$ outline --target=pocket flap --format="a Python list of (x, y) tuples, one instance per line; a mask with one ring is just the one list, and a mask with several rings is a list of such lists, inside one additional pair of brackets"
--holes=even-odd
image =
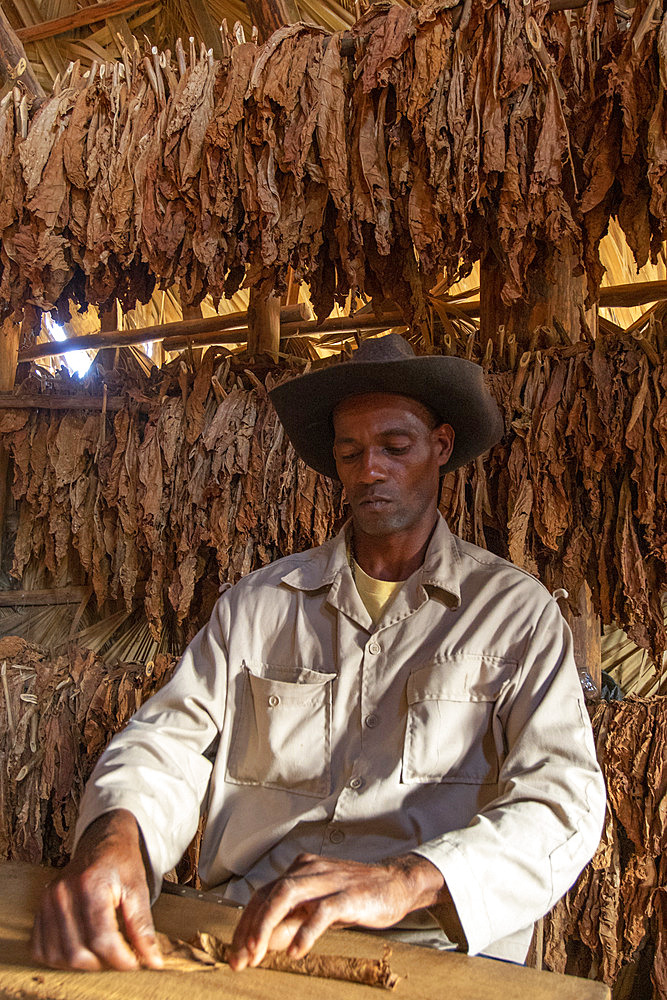
[(295, 665), (279, 665), (263, 663), (252, 663), (244, 662), (244, 666), (250, 677), (285, 684), (289, 686), (300, 685), (319, 685), (328, 683), (336, 678), (338, 674), (315, 670), (311, 668)]
[(516, 665), (508, 661), (488, 660), (482, 656), (465, 655), (432, 662), (416, 670), (409, 676), (407, 684), (407, 700), (410, 705), (427, 701), (480, 702), (495, 702), (508, 682), (510, 672)]

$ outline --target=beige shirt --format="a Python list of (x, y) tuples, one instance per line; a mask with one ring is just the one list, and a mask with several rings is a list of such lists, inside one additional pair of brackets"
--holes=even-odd
[(471, 952), (523, 961), (534, 922), (566, 891), (595, 850), (603, 823), (605, 795), (567, 630), (555, 601), (534, 578), (499, 558), (453, 536), (440, 518), (421, 567), (407, 580), (375, 627), (353, 583), (343, 533), (319, 548), (284, 558), (247, 576), (220, 596), (209, 623), (188, 647), (172, 680), (146, 704), (103, 754), (85, 791), (77, 833), (103, 812), (120, 806), (133, 812), (143, 832), (158, 887), (160, 876), (177, 862), (196, 831), (201, 806), (209, 811), (202, 847), (201, 874), (209, 885), (225, 884), (228, 898), (244, 904), (256, 888), (281, 874), (300, 851), (367, 862), (412, 851), (424, 856), (440, 869), (452, 894)]

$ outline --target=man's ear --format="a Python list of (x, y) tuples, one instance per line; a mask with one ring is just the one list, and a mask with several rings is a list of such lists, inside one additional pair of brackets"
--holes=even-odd
[(454, 447), (455, 433), (453, 428), (450, 424), (444, 423), (434, 428), (432, 433), (439, 449), (439, 462), (440, 466), (444, 465), (449, 461)]

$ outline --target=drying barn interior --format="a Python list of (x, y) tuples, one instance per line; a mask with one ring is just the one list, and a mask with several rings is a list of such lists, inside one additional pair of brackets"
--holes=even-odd
[[(70, 856), (79, 801), (99, 754), (140, 705), (169, 678), (184, 648), (208, 619), (221, 588), (281, 556), (321, 544), (341, 528), (347, 515), (340, 484), (308, 468), (296, 455), (267, 394), (285, 379), (347, 361), (360, 344), (389, 332), (405, 335), (418, 355), (459, 356), (479, 363), (504, 420), (505, 436), (488, 454), (444, 476), (439, 507), (453, 532), (533, 573), (557, 598), (569, 626), (609, 799), (600, 847), (566, 896), (536, 925), (528, 966), (606, 984), (615, 1000), (667, 1000), (667, 625), (667, 12), (661, 0), (425, 0), (167, 0), (5, 0), (0, 27), (0, 859), (62, 868)], [(169, 879), (199, 890), (199, 834)], [(0, 994), (19, 995), (19, 981), (0, 955)]]

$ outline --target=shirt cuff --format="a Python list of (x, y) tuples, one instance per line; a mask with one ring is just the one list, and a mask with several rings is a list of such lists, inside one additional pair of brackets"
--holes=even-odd
[[(434, 865), (442, 874), (454, 904), (468, 944), (467, 951), (469, 955), (479, 954), (493, 938), (493, 932), (483, 901), (484, 895), (479, 889), (475, 872), (471, 868), (465, 855), (453, 844), (444, 844), (441, 839), (436, 846), (425, 844), (412, 849), (412, 853), (422, 856)], [(441, 909), (437, 904), (428, 908), (444, 931)]]

